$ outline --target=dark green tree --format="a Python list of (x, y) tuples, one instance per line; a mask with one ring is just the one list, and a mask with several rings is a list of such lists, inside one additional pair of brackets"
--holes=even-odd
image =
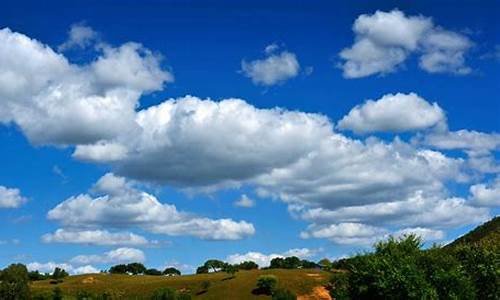
[(12, 264), (1, 272), (0, 283), (0, 299), (5, 300), (22, 300), (30, 298), (30, 292), (28, 271), (25, 265), (21, 264)]
[(167, 268), (163, 271), (163, 275), (170, 275), (172, 276), (181, 275), (181, 272), (177, 269), (173, 267), (169, 267)]
[(146, 270), (146, 268), (143, 264), (135, 262), (136, 263), (131, 263), (127, 265), (127, 272), (129, 272), (134, 275), (140, 274), (144, 274)]

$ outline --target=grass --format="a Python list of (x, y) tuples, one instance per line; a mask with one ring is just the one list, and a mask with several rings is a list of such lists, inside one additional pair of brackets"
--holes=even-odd
[[(251, 294), (259, 275), (275, 275), (279, 281), (279, 286), (290, 290), (299, 295), (309, 294), (314, 287), (325, 284), (329, 278), (328, 273), (316, 270), (295, 270), (273, 269), (271, 270), (238, 271), (233, 279), (225, 273), (179, 276), (175, 277), (153, 276), (137, 276), (102, 274), (72, 276), (65, 278), (63, 282), (56, 285), (51, 284), (49, 280), (34, 282), (32, 286), (33, 295), (50, 295), (55, 287), (59, 287), (63, 292), (65, 299), (73, 299), (78, 291), (86, 291), (96, 294), (107, 292), (121, 299), (148, 299), (154, 290), (163, 287), (170, 287), (179, 290), (184, 289), (190, 291), (194, 299), (236, 299), (240, 300), (251, 299), (270, 299), (269, 296)], [(202, 292), (202, 285), (203, 281), (209, 281), (211, 285), (206, 292)], [(95, 280), (91, 283), (83, 283), (91, 277)]]

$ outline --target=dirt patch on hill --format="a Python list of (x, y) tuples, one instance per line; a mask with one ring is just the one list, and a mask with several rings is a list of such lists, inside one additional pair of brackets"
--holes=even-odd
[(95, 278), (90, 276), (91, 277), (87, 277), (82, 280), (82, 283), (85, 284), (93, 284), (97, 282), (97, 278), (96, 280)]
[(315, 287), (311, 293), (306, 295), (301, 295), (297, 297), (297, 300), (332, 300), (332, 298), (329, 293), (329, 292), (326, 288), (322, 286), (317, 286), (319, 287)]

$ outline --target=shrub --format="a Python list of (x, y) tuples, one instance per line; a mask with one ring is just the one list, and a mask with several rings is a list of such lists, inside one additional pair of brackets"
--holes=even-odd
[(180, 292), (177, 297), (177, 300), (191, 300), (192, 298), (191, 294), (189, 292), (185, 291), (181, 292)]
[(279, 288), (275, 290), (272, 296), (272, 299), (275, 300), (296, 300), (297, 298), (297, 297), (294, 293), (289, 290), (281, 288)]
[[(53, 289), (52, 298), (52, 300), (62, 300), (63, 298), (63, 294), (62, 290), (58, 287), (57, 287)], [(77, 297), (78, 300), (80, 300), (81, 299)]]
[(177, 300), (177, 294), (175, 290), (171, 288), (162, 288), (155, 290), (151, 298), (153, 300)]
[(258, 277), (256, 285), (257, 289), (259, 292), (264, 294), (271, 295), (274, 291), (276, 288), (278, 281), (276, 277), (277, 276), (269, 275), (262, 275)]
[(339, 300), (346, 300), (350, 299), (349, 292), (349, 277), (347, 273), (334, 273), (330, 279), (330, 282), (332, 286), (332, 289), (330, 290), (330, 294), (334, 299)]
[(12, 264), (1, 272), (0, 285), (0, 299), (10, 300), (25, 299), (30, 299), (30, 294), (29, 281), (28, 272), (26, 266), (21, 264)]

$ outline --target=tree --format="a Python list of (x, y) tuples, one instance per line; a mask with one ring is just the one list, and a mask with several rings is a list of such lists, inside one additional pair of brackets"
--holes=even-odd
[(147, 269), (144, 273), (146, 275), (158, 276), (162, 275), (162, 272), (156, 269), (152, 268), (151, 269)]
[(109, 269), (109, 273), (114, 274), (123, 274), (127, 273), (128, 270), (127, 265), (121, 264), (113, 266)]
[(0, 299), (7, 300), (18, 300), (29, 299), (30, 295), (29, 280), (28, 271), (25, 265), (21, 264), (12, 264), (2, 271), (0, 281)]
[(199, 266), (196, 271), (196, 274), (205, 274), (209, 272), (209, 271), (207, 266), (203, 265), (204, 266)]
[(257, 269), (260, 267), (255, 262), (251, 261), (246, 261), (242, 262), (238, 265), (238, 269), (243, 270), (248, 270)]
[(319, 267), (319, 265), (314, 262), (306, 260), (302, 260), (300, 263), (300, 267), (304, 268), (305, 269), (314, 269)]
[(131, 263), (126, 266), (127, 268), (127, 272), (129, 272), (134, 275), (140, 274), (144, 274), (146, 270), (146, 268), (143, 264), (135, 262), (136, 263)]
[(268, 268), (284, 268), (284, 259), (282, 257), (278, 257), (273, 259), (270, 261), (270, 267)]
[(332, 268), (332, 263), (329, 259), (325, 258), (321, 259), (318, 263), (318, 265), (322, 268), (320, 269), (329, 270)]
[(223, 267), (223, 271), (227, 273), (233, 278), (235, 277), (235, 273), (239, 270), (238, 269), (235, 265), (227, 264)]
[(52, 279), (58, 280), (64, 278), (70, 275), (63, 269), (58, 267), (56, 267), (53, 272), (52, 275)]
[(212, 260), (207, 260), (204, 265), (209, 269), (211, 269), (214, 271), (212, 272), (217, 272), (221, 270), (224, 266), (226, 264), (222, 261), (214, 259), (210, 259)]
[(181, 274), (181, 272), (177, 269), (173, 267), (169, 267), (167, 268), (163, 271), (163, 275), (174, 276), (180, 276)]

